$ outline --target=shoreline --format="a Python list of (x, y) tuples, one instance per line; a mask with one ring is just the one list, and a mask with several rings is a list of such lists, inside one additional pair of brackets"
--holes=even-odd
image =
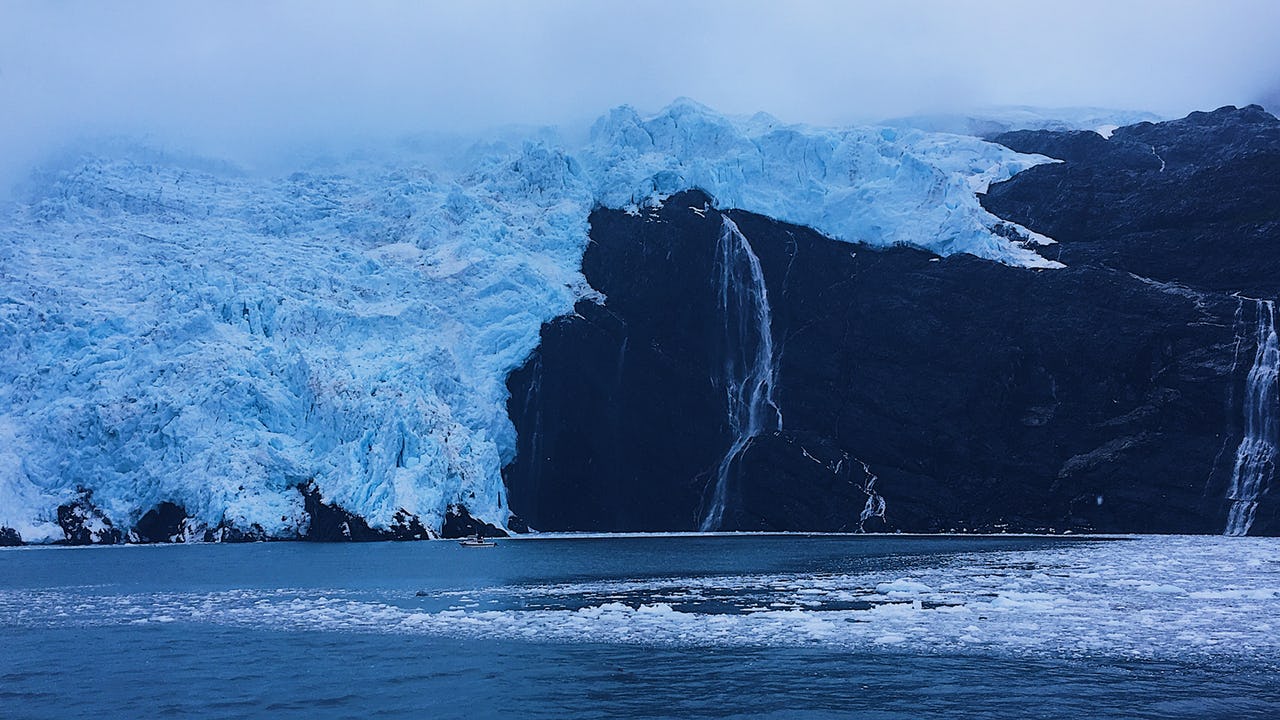
[[(853, 533), (782, 531), (689, 532), (622, 532), (618, 533), (576, 532), (555, 532), (515, 534), (505, 537), (489, 538), (500, 543), (510, 541), (688, 539), (714, 539), (718, 540), (774, 538), (837, 540), (865, 539), (869, 541), (896, 539), (934, 540), (967, 539), (1049, 539), (1069, 541), (1100, 542), (1127, 541), (1150, 538), (1217, 538), (1223, 535), (1159, 534), (1100, 534), (991, 533)], [(454, 543), (466, 538), (432, 538), (421, 540), (319, 541), (299, 539), (273, 539), (242, 542), (179, 542), (102, 544), (26, 543), (21, 545), (0, 547), (0, 553), (9, 550), (123, 548), (299, 544), (327, 546), (430, 543)]]

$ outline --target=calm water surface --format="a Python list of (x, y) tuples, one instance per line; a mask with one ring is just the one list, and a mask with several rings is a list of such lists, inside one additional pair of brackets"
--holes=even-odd
[(495, 549), (466, 549), (449, 542), (349, 545), (277, 544), (0, 550), (0, 718), (323, 718), (860, 717), (1280, 717), (1280, 673), (1276, 657), (1280, 571), (1273, 545), (1250, 540), (1234, 546), (1196, 539), (1099, 542), (1027, 538), (638, 537), (504, 541)]

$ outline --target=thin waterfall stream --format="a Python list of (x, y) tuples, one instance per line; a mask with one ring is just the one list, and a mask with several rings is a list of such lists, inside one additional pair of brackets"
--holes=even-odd
[(1247, 377), (1243, 407), (1245, 424), (1242, 438), (1237, 450), (1227, 498), (1232, 501), (1224, 534), (1231, 536), (1242, 536), (1247, 534), (1254, 520), (1258, 499), (1274, 477), (1277, 448), (1277, 412), (1280, 402), (1277, 398), (1277, 379), (1280, 368), (1280, 346), (1278, 342), (1274, 300), (1253, 300), (1257, 309), (1255, 358)]
[(734, 439), (717, 465), (710, 506), (700, 524), (700, 531), (711, 531), (721, 528), (726, 507), (729, 478), (735, 462), (755, 437), (767, 431), (782, 429), (782, 413), (774, 398), (776, 380), (771, 309), (761, 264), (747, 239), (730, 217), (722, 216), (722, 226), (717, 245), (718, 281), (725, 347), (723, 373), (716, 383), (726, 391), (727, 419)]

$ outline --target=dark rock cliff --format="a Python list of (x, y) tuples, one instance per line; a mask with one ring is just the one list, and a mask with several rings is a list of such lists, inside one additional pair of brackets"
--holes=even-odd
[[(511, 413), (519, 434), (518, 456), (506, 472), (511, 508), (538, 530), (691, 530), (705, 525), (721, 486), (724, 506), (713, 527), (747, 530), (1222, 532), (1232, 503), (1228, 500), (1262, 305), (1233, 294), (1274, 299), (1277, 289), (1275, 241), (1280, 140), (1275, 119), (1255, 107), (1195, 115), (1180, 121), (1120, 129), (1108, 141), (1093, 133), (1012, 133), (999, 139), (1015, 149), (1054, 154), (1067, 162), (1035, 168), (991, 189), (985, 203), (996, 214), (1063, 241), (1045, 253), (1068, 264), (1067, 270), (1030, 271), (963, 256), (944, 258), (906, 248), (876, 249), (833, 241), (808, 230), (735, 210), (727, 213), (757, 257), (770, 308), (771, 398), (782, 418), (780, 430), (771, 418), (726, 465), (724, 457), (738, 435), (727, 410), (735, 384), (726, 381), (727, 312), (721, 284), (723, 219), (703, 194), (687, 192), (640, 216), (598, 209), (593, 215), (583, 272), (608, 301), (579, 303), (574, 314), (545, 325), (541, 347), (509, 380)], [(1262, 488), (1251, 534), (1280, 533), (1275, 497)]]
[(982, 202), (992, 213), (1037, 230), (1059, 241), (1059, 250), (1045, 253), (1069, 265), (1103, 265), (1168, 282), (1177, 282), (1203, 290), (1275, 299), (1280, 293), (1280, 254), (1276, 248), (1280, 230), (1280, 121), (1255, 104), (1244, 108), (1226, 107), (1159, 124), (1143, 123), (1118, 129), (1106, 141), (1094, 132), (1013, 132), (995, 137), (995, 141), (1021, 152), (1041, 153), (1065, 162), (1036, 166), (991, 189)]

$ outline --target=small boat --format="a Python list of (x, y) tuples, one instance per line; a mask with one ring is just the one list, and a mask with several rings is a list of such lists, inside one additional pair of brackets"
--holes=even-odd
[(475, 536), (465, 538), (459, 541), (459, 545), (466, 547), (496, 547), (498, 543), (485, 539), (481, 534), (476, 534)]

